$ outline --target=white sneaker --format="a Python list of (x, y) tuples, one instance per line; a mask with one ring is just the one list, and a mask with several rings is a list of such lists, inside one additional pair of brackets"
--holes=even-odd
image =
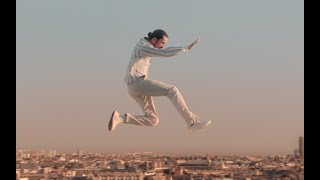
[(205, 121), (203, 122), (197, 121), (195, 122), (188, 127), (188, 130), (198, 130), (202, 129), (206, 127), (210, 124), (211, 124), (211, 121)]
[(117, 111), (113, 111), (113, 112), (110, 119), (108, 126), (109, 131), (113, 131), (119, 124), (123, 122), (123, 121), (118, 112)]

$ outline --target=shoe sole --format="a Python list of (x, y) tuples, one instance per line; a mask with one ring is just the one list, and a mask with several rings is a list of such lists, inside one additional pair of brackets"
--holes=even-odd
[(205, 128), (206, 127), (212, 123), (212, 121), (210, 121), (206, 124)]
[(116, 111), (113, 111), (113, 112), (110, 119), (108, 126), (109, 131), (113, 131), (110, 129), (112, 129), (113, 123), (113, 118)]
[(201, 128), (195, 128), (197, 129), (192, 128), (188, 128), (189, 131), (195, 131), (204, 129), (209, 126), (212, 122), (213, 121), (209, 121)]

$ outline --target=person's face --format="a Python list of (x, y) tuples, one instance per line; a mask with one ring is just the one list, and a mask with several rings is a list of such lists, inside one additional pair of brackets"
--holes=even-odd
[(162, 49), (165, 45), (167, 43), (168, 39), (166, 36), (163, 36), (163, 38), (158, 40), (158, 39), (154, 37), (154, 39), (153, 37), (151, 41), (153, 45), (153, 46), (158, 49)]

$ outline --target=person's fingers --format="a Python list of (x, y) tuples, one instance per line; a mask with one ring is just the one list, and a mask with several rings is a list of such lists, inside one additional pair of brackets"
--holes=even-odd
[(197, 40), (193, 42), (192, 45), (193, 46), (199, 42), (198, 40)]
[(200, 40), (199, 38), (192, 43), (193, 45), (194, 43), (194, 45), (198, 43)]
[(193, 43), (191, 43), (188, 47), (189, 50), (193, 48), (200, 40), (200, 38), (196, 39)]

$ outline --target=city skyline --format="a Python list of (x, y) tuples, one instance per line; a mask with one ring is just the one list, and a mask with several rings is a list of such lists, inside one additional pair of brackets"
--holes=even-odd
[[(94, 152), (131, 152), (142, 151), (180, 153), (248, 154), (292, 154), (297, 147), (297, 137), (304, 135), (304, 1), (299, 0), (267, 1), (244, 0), (240, 1), (193, 1), (186, 3), (164, 0), (161, 5), (144, 0), (138, 2), (128, 1), (124, 6), (123, 2), (114, 0), (89, 2), (80, 0), (63, 1), (19, 0), (16, 3), (16, 149), (55, 149), (59, 151), (71, 152), (75, 149), (84, 149)], [(123, 113), (141, 114), (141, 110), (128, 94), (124, 79), (125, 72), (134, 44), (149, 32), (159, 28), (164, 29), (169, 35), (167, 46), (186, 46), (199, 37), (201, 41), (189, 52), (169, 58), (152, 58), (149, 78), (176, 85), (185, 99), (190, 110), (198, 115), (201, 120), (212, 120), (213, 124), (203, 131), (190, 133), (183, 120), (166, 97), (158, 97), (154, 99), (160, 121), (157, 127), (120, 126), (113, 133), (107, 130), (108, 121), (113, 110)]]
[(225, 177), (237, 179), (252, 178), (267, 179), (279, 178), (304, 179), (304, 161), (292, 155), (279, 156), (222, 156), (209, 154), (201, 155), (175, 155), (171, 156), (148, 153), (122, 154), (96, 154), (84, 153), (83, 150), (78, 150), (77, 153), (69, 154), (59, 154), (53, 156), (24, 151), (17, 152), (16, 169), (16, 179), (24, 178), (41, 179), (50, 179), (79, 178), (91, 180), (112, 179), (129, 179), (133, 180), (144, 179), (152, 179), (156, 180), (165, 179), (199, 179), (212, 179)]
[[(146, 151), (135, 151), (137, 152), (123, 151), (112, 152), (104, 151), (94, 151), (92, 152), (85, 149), (79, 149), (74, 148), (73, 150), (69, 151), (60, 151), (60, 152), (55, 149), (43, 149), (39, 148), (31, 149), (17, 149), (16, 152), (19, 153), (24, 153), (28, 152), (32, 156), (39, 154), (49, 154), (49, 156), (54, 156), (58, 154), (65, 154), (63, 153), (70, 154), (75, 154), (75, 153), (79, 155), (91, 153), (113, 154), (127, 154), (125, 153), (133, 154), (137, 153), (138, 154), (143, 154), (174, 155), (202, 155), (207, 154), (218, 156), (216, 155), (236, 156), (240, 156), (238, 155), (245, 156), (264, 156), (285, 155), (293, 155), (294, 157), (298, 157), (302, 159), (304, 159), (304, 137), (300, 136), (297, 145), (298, 149), (294, 149), (294, 153), (284, 154), (268, 154), (264, 153), (260, 154), (223, 154), (225, 153), (219, 154), (210, 151), (206, 152), (197, 153), (184, 151), (179, 153), (170, 152), (166, 151), (158, 151), (154, 152)], [(297, 151), (299, 154), (298, 156), (296, 153)]]

